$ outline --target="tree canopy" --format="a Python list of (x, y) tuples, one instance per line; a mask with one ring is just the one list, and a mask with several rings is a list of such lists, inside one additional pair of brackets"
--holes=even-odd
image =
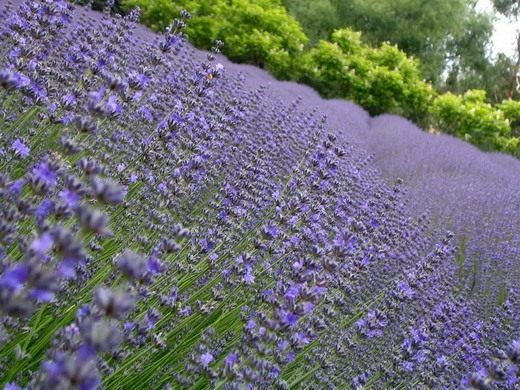
[(452, 76), (461, 79), (465, 73), (482, 72), (488, 65), (489, 44), (493, 29), (491, 15), (476, 12), (473, 0), (355, 0), (285, 0), (286, 5), (291, 13), (299, 20), (312, 42), (328, 37), (336, 28), (349, 27), (362, 32), (364, 39), (371, 44), (388, 42), (395, 44), (408, 54), (417, 57), (421, 62), (422, 76), (437, 86), (441, 86), (447, 72), (453, 72)]
[[(511, 70), (509, 74), (508, 93), (508, 98), (520, 98), (520, 30), (518, 30), (516, 40), (516, 62), (511, 66)], [(520, 16), (520, 0), (493, 0), (493, 5), (498, 12), (511, 19), (518, 19)]]
[(493, 4), (496, 10), (500, 13), (508, 17), (518, 17), (520, 14), (520, 1), (518, 0), (493, 0)]

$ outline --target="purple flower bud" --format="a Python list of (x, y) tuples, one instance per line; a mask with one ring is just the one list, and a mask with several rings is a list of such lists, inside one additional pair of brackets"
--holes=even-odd
[(11, 147), (14, 151), (16, 153), (23, 158), (25, 158), (29, 156), (30, 150), (20, 139), (16, 139), (12, 144)]
[(22, 178), (21, 178), (17, 180), (10, 185), (9, 189), (12, 194), (17, 197), (20, 196), (21, 193), (25, 184), (25, 180)]
[(38, 206), (35, 210), (35, 216), (39, 219), (44, 219), (52, 212), (54, 208), (54, 204), (52, 200), (48, 199), (44, 199)]
[(118, 290), (114, 291), (107, 288), (101, 287), (94, 292), (94, 302), (105, 316), (117, 319), (123, 318), (125, 314), (133, 308), (134, 304), (134, 299), (129, 295), (123, 291)]
[(147, 325), (147, 329), (152, 329), (157, 323), (162, 316), (160, 312), (157, 309), (153, 308), (149, 308), (145, 316), (146, 323)]
[(60, 388), (61, 385), (65, 388), (78, 388), (84, 390), (93, 390), (99, 387), (100, 383), (100, 376), (96, 367), (96, 363), (91, 354), (81, 352), (85, 350), (81, 348), (77, 353), (71, 353), (59, 351), (55, 353), (52, 360), (45, 361), (42, 365), (45, 376), (42, 384), (42, 388)]
[(200, 361), (204, 367), (207, 367), (210, 363), (214, 361), (214, 358), (212, 354), (208, 352), (206, 352), (200, 356)]
[(84, 304), (77, 310), (76, 317), (76, 318), (80, 320), (91, 314), (90, 307), (88, 304)]
[(19, 291), (24, 283), (28, 280), (30, 273), (30, 268), (27, 264), (21, 263), (5, 271), (0, 277), (0, 287), (3, 287), (15, 292)]
[(111, 232), (108, 228), (108, 219), (106, 215), (102, 212), (98, 210), (91, 208), (87, 206), (79, 206), (76, 210), (77, 215), (80, 223), (83, 228), (88, 231), (98, 234), (110, 234)]
[(291, 312), (286, 310), (280, 310), (279, 309), (278, 314), (280, 320), (283, 325), (291, 327), (296, 325), (298, 323), (299, 317), (299, 316), (294, 313)]
[(34, 240), (32, 242), (30, 245), (30, 249), (36, 253), (40, 255), (43, 255), (49, 251), (52, 247), (54, 242), (50, 233), (46, 232)]
[(164, 270), (164, 266), (158, 258), (154, 256), (151, 256), (148, 261), (148, 268), (151, 273), (155, 275), (162, 273)]
[(40, 182), (45, 186), (52, 189), (55, 186), (58, 174), (54, 167), (53, 167), (47, 162), (41, 162), (33, 168), (32, 173), (35, 179)]
[(4, 386), (4, 390), (24, 390), (23, 388), (19, 386), (14, 383), (10, 382), (12, 383), (8, 383)]
[(60, 193), (60, 198), (67, 206), (72, 207), (76, 206), (80, 200), (81, 196), (75, 192), (70, 190), (71, 189), (64, 188)]
[(230, 353), (224, 360), (224, 364), (227, 366), (232, 366), (238, 362), (238, 358), (237, 354), (234, 353)]
[(115, 205), (121, 203), (125, 199), (126, 195), (126, 188), (109, 179), (102, 179), (98, 177), (94, 177), (92, 181), (92, 190), (95, 197), (101, 202), (106, 204)]
[(148, 271), (148, 259), (144, 256), (136, 253), (128, 249), (126, 249), (116, 260), (118, 267), (124, 275), (131, 279), (138, 280), (143, 279), (145, 275)]
[(285, 297), (289, 302), (293, 302), (298, 298), (299, 294), (299, 286), (297, 285), (293, 285), (286, 291), (285, 296)]

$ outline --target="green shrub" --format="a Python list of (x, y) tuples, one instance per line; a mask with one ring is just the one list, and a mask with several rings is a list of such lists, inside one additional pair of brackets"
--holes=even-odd
[(217, 39), (222, 40), (225, 44), (222, 52), (233, 61), (253, 64), (269, 70), (276, 76), (289, 79), (293, 78), (291, 74), (292, 63), (302, 52), (304, 47), (308, 40), (297, 21), (290, 15), (280, 1), (274, 0), (130, 0), (125, 0), (124, 3), (127, 8), (138, 6), (142, 9), (142, 21), (156, 30), (163, 30), (179, 13), (184, 8), (192, 14), (192, 18), (189, 22), (186, 32), (192, 43), (199, 48), (209, 49)]
[(514, 136), (520, 136), (520, 101), (514, 100), (508, 99), (510, 100), (504, 100), (501, 104), (497, 104), (496, 107), (501, 110), (504, 114), (505, 118), (509, 120), (511, 128), (511, 134)]
[(519, 140), (511, 134), (510, 121), (502, 110), (485, 102), (486, 94), (484, 90), (469, 90), (463, 95), (455, 95), (450, 92), (437, 97), (430, 109), (434, 126), (446, 132), (466, 140), (485, 150), (497, 150), (512, 153), (517, 153)]
[(361, 33), (346, 29), (335, 30), (331, 37), (331, 41), (321, 41), (306, 53), (304, 60), (299, 63), (301, 68), (298, 73), (301, 81), (310, 84), (326, 97), (343, 97), (354, 101), (362, 105), (373, 115), (388, 112), (397, 113), (419, 122), (425, 121), (434, 92), (431, 86), (421, 80), (418, 63), (394, 46), (385, 43), (377, 48), (373, 48), (361, 42)]

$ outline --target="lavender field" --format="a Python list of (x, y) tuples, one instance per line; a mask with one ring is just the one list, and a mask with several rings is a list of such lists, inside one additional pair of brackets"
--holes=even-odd
[(517, 389), (520, 385), (520, 161), (506, 155), (485, 153), (451, 136), (428, 134), (401, 117), (387, 115), (371, 118), (361, 107), (344, 100), (325, 100), (307, 86), (274, 80), (268, 73), (252, 66), (232, 64), (219, 54), (220, 41), (211, 53), (194, 49), (183, 39), (182, 30), (190, 15), (184, 13), (160, 36), (137, 24), (137, 11), (123, 18), (95, 12), (57, 0), (0, 1), (0, 386), (6, 389), (464, 389)]

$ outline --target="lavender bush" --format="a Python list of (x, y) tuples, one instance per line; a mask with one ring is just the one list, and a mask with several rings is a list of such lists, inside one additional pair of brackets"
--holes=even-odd
[[(212, 52), (194, 51), (184, 40), (183, 29), (190, 15), (184, 11), (161, 36), (137, 26), (137, 10), (123, 18), (77, 8), (61, 0), (35, 0), (17, 3), (1, 2), (0, 56), (0, 383), (7, 389), (186, 388), (401, 388), (516, 388), (520, 352), (518, 266), (518, 202), (517, 161), (503, 156), (485, 155), (448, 137), (442, 145), (399, 118), (371, 118), (359, 107), (344, 101), (323, 101), (308, 87), (274, 81), (257, 68), (233, 65), (218, 54), (222, 42), (216, 42)], [(398, 131), (408, 132), (407, 145)]]

